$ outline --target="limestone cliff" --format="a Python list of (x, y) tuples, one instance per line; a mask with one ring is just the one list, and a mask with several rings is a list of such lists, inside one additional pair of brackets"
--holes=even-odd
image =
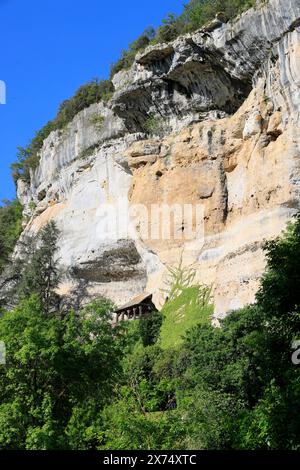
[[(201, 30), (181, 37), (172, 43), (151, 46), (137, 56), (131, 69), (114, 76), (115, 93), (107, 104), (95, 104), (81, 112), (64, 130), (51, 133), (44, 143), (39, 168), (32, 174), (30, 186), (18, 181), (18, 196), (25, 208), (26, 231), (37, 230), (53, 218), (61, 232), (59, 258), (65, 272), (65, 281), (61, 288), (64, 293), (72, 291), (85, 298), (101, 293), (122, 304), (145, 289), (154, 293), (158, 303), (166, 264), (177, 263), (181, 255), (185, 264), (194, 264), (200, 281), (213, 285), (216, 314), (220, 315), (253, 301), (265, 263), (262, 248), (263, 241), (278, 236), (290, 218), (299, 208), (300, 160), (299, 112), (300, 108), (300, 0), (271, 0), (259, 4), (229, 24), (215, 21)], [(132, 231), (122, 233), (122, 219), (117, 229), (113, 223), (109, 232), (110, 216), (101, 209), (108, 204), (113, 208), (125, 200), (130, 206), (141, 204), (149, 208), (156, 204), (201, 204), (204, 209), (204, 240), (153, 239), (144, 236), (138, 217), (129, 218)]]

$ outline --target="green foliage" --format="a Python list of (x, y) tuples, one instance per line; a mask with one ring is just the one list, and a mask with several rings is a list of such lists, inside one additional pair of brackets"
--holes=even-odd
[[(49, 310), (46, 316), (42, 296), (38, 295), (38, 279), (27, 289), (25, 299), (17, 307), (0, 318), (0, 340), (5, 342), (7, 349), (7, 366), (0, 366), (0, 449), (133, 449), (250, 449), (257, 450), (300, 449), (300, 368), (292, 363), (292, 343), (300, 338), (299, 295), (300, 215), (280, 239), (267, 243), (265, 247), (268, 264), (255, 304), (232, 313), (223, 320), (220, 328), (213, 328), (204, 312), (209, 308), (210, 289), (196, 285), (194, 268), (183, 268), (182, 264), (169, 270), (165, 293), (169, 297), (161, 313), (113, 328), (109, 321), (113, 305), (104, 298), (77, 313)], [(40, 259), (47, 265), (44, 248)], [(28, 299), (31, 287), (37, 293)], [(41, 273), (42, 265), (36, 264), (36, 271)], [(46, 243), (51, 246), (51, 238), (49, 234)]]
[(160, 336), (162, 348), (177, 347), (182, 343), (184, 334), (192, 327), (196, 324), (201, 323), (208, 323), (213, 312), (213, 306), (207, 303), (203, 303), (203, 296), (206, 297), (207, 293), (207, 289), (200, 286), (196, 285), (184, 289), (182, 293), (173, 302), (168, 301), (162, 309), (162, 313), (164, 318)]
[(242, 12), (256, 5), (256, 0), (191, 0), (185, 7), (184, 15), (186, 19), (186, 29), (192, 31), (197, 29), (214, 19), (217, 14), (222, 14), (222, 16), (228, 20), (232, 19)]
[(151, 135), (161, 135), (161, 134), (163, 130), (163, 124), (164, 124), (162, 119), (158, 117), (154, 116), (149, 116), (145, 121), (143, 125), (145, 132), (149, 133)]
[(58, 114), (55, 120), (58, 128), (63, 128), (81, 111), (92, 104), (102, 101), (107, 101), (111, 96), (114, 89), (112, 83), (108, 80), (101, 80), (95, 79), (80, 87), (77, 91), (73, 97), (63, 102), (60, 106)]
[(105, 445), (99, 448), (105, 450), (166, 450), (179, 447), (175, 443), (180, 441), (180, 437), (182, 430), (182, 424), (177, 416), (171, 412), (142, 414), (136, 406), (136, 401), (132, 395), (126, 396), (126, 393), (124, 397), (105, 410), (104, 417), (105, 435)]
[(208, 450), (226, 450), (231, 449), (231, 442), (232, 436), (237, 430), (236, 423), (239, 417), (241, 406), (234, 396), (222, 393), (216, 390), (210, 390), (204, 385), (200, 384), (192, 390), (188, 390), (181, 401), (180, 413), (184, 423), (184, 437), (181, 446), (185, 449), (191, 450), (195, 449)]
[(0, 320), (0, 339), (5, 342), (7, 351), (7, 364), (0, 366), (0, 391), (1, 395), (0, 414), (0, 449), (89, 449), (96, 448), (102, 439), (100, 420), (100, 412), (109, 399), (120, 369), (120, 361), (121, 353), (117, 339), (118, 332), (110, 325), (108, 311), (112, 309), (112, 304), (103, 298), (77, 314), (71, 312), (63, 317), (53, 314), (45, 316), (37, 296), (33, 296), (29, 299), (24, 301), (14, 310), (5, 314)]
[(20, 178), (27, 182), (30, 182), (30, 173), (37, 168), (40, 158), (40, 152), (42, 148), (44, 140), (49, 136), (52, 131), (63, 129), (68, 125), (79, 112), (92, 104), (102, 101), (107, 101), (112, 95), (114, 88), (111, 80), (101, 80), (95, 79), (83, 85), (76, 91), (75, 95), (61, 104), (57, 115), (54, 120), (50, 121), (40, 130), (36, 134), (30, 143), (26, 148), (18, 147), (17, 162), (12, 164), (13, 176), (15, 181)]
[(34, 211), (36, 207), (36, 203), (33, 201), (32, 200), (29, 204), (29, 209), (32, 211)]
[(260, 333), (261, 323), (260, 314), (248, 309), (234, 313), (224, 321), (221, 329), (216, 329), (209, 325), (200, 325), (192, 329), (187, 335), (182, 352), (182, 362), (188, 357), (188, 363), (184, 374), (183, 407), (186, 411), (185, 415), (188, 429), (187, 444), (189, 448), (218, 449), (224, 449), (233, 447), (232, 439), (237, 433), (238, 420), (244, 411), (261, 397), (263, 380), (259, 373), (261, 365), (264, 361), (263, 350), (263, 333)]
[(175, 442), (179, 442), (183, 430), (179, 415), (174, 414), (169, 405), (174, 400), (175, 383), (170, 374), (171, 365), (163, 369), (157, 366), (158, 361), (167, 362), (163, 360), (164, 352), (156, 345), (145, 347), (137, 343), (124, 359), (123, 364), (123, 378), (122, 385), (118, 390), (116, 399), (104, 412), (103, 416), (104, 420), (105, 436), (103, 449), (171, 449)]
[(19, 283), (17, 289), (19, 299), (27, 298), (33, 293), (37, 294), (43, 307), (45, 313), (48, 313), (55, 302), (57, 298), (55, 290), (58, 286), (60, 277), (57, 265), (56, 255), (59, 232), (54, 222), (51, 221), (40, 231), (35, 241), (32, 257), (26, 260), (24, 268), (22, 271)]
[[(163, 350), (159, 339), (154, 345), (144, 347), (137, 328), (127, 337), (129, 346), (123, 364), (123, 377), (115, 399), (103, 413), (104, 435), (103, 448), (110, 449), (300, 449), (300, 426), (298, 417), (300, 410), (300, 369), (291, 362), (292, 341), (300, 337), (299, 294), (300, 290), (299, 271), (300, 216), (282, 238), (266, 245), (268, 266), (256, 304), (232, 313), (222, 321), (221, 328), (213, 328), (209, 322), (196, 323), (186, 334), (179, 347), (173, 348), (174, 342)], [(166, 304), (173, 305), (168, 314), (176, 313), (178, 301), (187, 290), (183, 311), (190, 306), (186, 299), (190, 298), (189, 286), (194, 284), (193, 269), (182, 270), (180, 266), (171, 270), (167, 289), (170, 299)], [(167, 326), (165, 336), (172, 336), (176, 322)], [(169, 405), (177, 404), (172, 410)], [(166, 324), (164, 319), (162, 330)]]
[(99, 114), (95, 113), (90, 117), (89, 122), (90, 124), (95, 127), (96, 130), (99, 131), (103, 128), (104, 120), (105, 120), (104, 116), (103, 116)]
[(153, 312), (148, 316), (139, 320), (138, 325), (138, 332), (144, 346), (149, 346), (155, 344), (159, 338), (161, 326), (163, 321), (162, 313), (158, 312)]
[(161, 43), (170, 42), (176, 39), (179, 35), (183, 33), (185, 28), (185, 19), (183, 15), (179, 16), (169, 13), (166, 18), (162, 20), (162, 25), (158, 27), (153, 43)]
[(35, 237), (23, 237), (19, 243), (21, 252), (16, 260), (12, 264), (10, 269), (7, 273), (7, 278), (9, 282), (9, 287), (5, 294), (5, 303), (3, 298), (1, 302), (7, 305), (12, 305), (21, 300), (28, 298), (34, 293), (38, 296), (45, 313), (49, 313), (51, 309), (56, 308), (59, 301), (59, 298), (55, 291), (58, 286), (60, 279), (56, 256), (57, 247), (57, 243), (59, 232), (54, 222), (50, 221)]
[(213, 308), (210, 304), (211, 292), (211, 288), (204, 286), (195, 283), (196, 270), (191, 267), (183, 267), (181, 260), (179, 265), (174, 267), (168, 267), (168, 273), (165, 280), (166, 288), (163, 290), (167, 300), (161, 311), (163, 317), (163, 321), (160, 338), (162, 348), (177, 347), (182, 343), (184, 334), (193, 326), (200, 323), (208, 323), (213, 312)]
[(130, 68), (134, 61), (136, 54), (147, 47), (154, 38), (155, 32), (153, 28), (149, 27), (143, 32), (139, 38), (134, 41), (128, 46), (128, 50), (123, 51), (120, 58), (117, 62), (112, 65), (111, 70), (111, 78), (117, 73), (122, 70)]
[(8, 262), (10, 254), (11, 254), (20, 235), (22, 230), (22, 207), (18, 201), (4, 201), (4, 205), (0, 209), (0, 274), (5, 266)]
[(259, 303), (268, 315), (281, 317), (283, 314), (288, 324), (289, 314), (296, 311), (300, 311), (300, 293), (299, 289), (300, 281), (299, 261), (300, 255), (300, 213), (294, 222), (289, 225), (283, 237), (266, 243), (265, 247), (268, 264), (268, 268), (262, 280), (262, 285), (257, 297)]

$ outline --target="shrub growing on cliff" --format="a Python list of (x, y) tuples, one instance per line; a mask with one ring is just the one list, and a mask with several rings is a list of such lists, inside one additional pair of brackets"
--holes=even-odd
[(160, 43), (173, 41), (175, 39), (184, 32), (185, 26), (185, 19), (183, 15), (177, 16), (171, 13), (169, 13), (166, 18), (162, 19), (162, 25), (158, 27), (154, 39), (153, 43)]
[(112, 83), (108, 80), (101, 80), (95, 79), (86, 84), (81, 86), (77, 91), (74, 96), (69, 99), (64, 101), (60, 106), (55, 122), (57, 128), (62, 128), (66, 125), (81, 111), (92, 104), (102, 101), (105, 101), (109, 99), (114, 89)]
[(163, 135), (164, 130), (166, 130), (166, 126), (163, 119), (157, 116), (151, 115), (150, 114), (143, 124), (143, 130), (150, 135), (154, 135), (158, 136)]
[(95, 113), (90, 117), (89, 122), (95, 129), (98, 132), (102, 130), (105, 119), (105, 117), (99, 114)]
[(232, 19), (242, 12), (256, 5), (256, 0), (191, 0), (185, 7), (184, 13), (186, 25), (185, 29), (188, 31), (192, 31), (202, 27), (202, 26), (215, 18), (218, 13), (222, 13), (224, 17), (228, 20)]
[(111, 66), (111, 78), (117, 73), (122, 70), (130, 68), (134, 61), (136, 54), (147, 47), (153, 39), (155, 35), (155, 30), (151, 27), (149, 27), (134, 41), (129, 45), (127, 50), (123, 50), (123, 51), (119, 60)]

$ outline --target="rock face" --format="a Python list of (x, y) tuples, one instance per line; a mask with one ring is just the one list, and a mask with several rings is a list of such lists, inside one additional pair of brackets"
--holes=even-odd
[[(19, 181), (18, 196), (25, 208), (24, 213), (27, 219), (25, 231), (36, 231), (53, 218), (61, 231), (59, 258), (65, 273), (65, 281), (61, 287), (63, 293), (75, 291), (85, 299), (102, 294), (121, 304), (146, 289), (154, 294), (154, 300), (159, 304), (166, 265), (177, 263), (182, 256), (183, 263), (195, 265), (199, 281), (213, 285), (216, 316), (253, 301), (265, 263), (262, 247), (264, 241), (278, 236), (299, 207), (300, 157), (299, 113), (300, 107), (300, 0), (269, 0), (250, 10), (230, 24), (216, 20), (213, 26), (179, 38), (174, 43), (151, 46), (138, 56), (131, 69), (117, 74), (114, 78), (115, 93), (110, 103), (93, 105), (83, 111), (61, 132), (55, 131), (44, 141), (39, 168), (32, 175), (30, 187)], [(160, 221), (154, 216), (146, 217), (159, 207), (165, 221), (164, 207), (172, 209), (176, 206), (198, 208), (203, 217), (200, 230), (187, 234), (186, 212), (177, 213), (170, 222), (171, 234), (166, 236), (156, 230)], [(194, 214), (191, 218), (193, 229), (197, 226)]]

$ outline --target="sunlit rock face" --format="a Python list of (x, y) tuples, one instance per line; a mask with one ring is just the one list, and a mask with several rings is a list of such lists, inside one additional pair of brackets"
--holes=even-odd
[[(40, 165), (32, 176), (30, 187), (19, 181), (18, 196), (23, 204), (27, 231), (37, 231), (50, 220), (55, 220), (61, 232), (59, 244), (59, 260), (66, 276), (60, 288), (62, 293), (76, 292), (82, 301), (102, 294), (121, 304), (144, 290), (152, 292), (158, 305), (161, 301), (166, 265), (178, 263), (182, 257), (184, 263), (195, 267), (199, 281), (213, 285), (215, 314), (220, 316), (253, 301), (266, 263), (262, 248), (265, 241), (278, 236), (299, 207), (300, 157), (299, 108), (300, 104), (300, 0), (273, 0), (245, 13), (233, 23), (216, 22), (210, 27), (179, 38), (172, 43), (152, 46), (137, 56), (131, 69), (114, 76), (115, 94), (109, 103), (93, 105), (77, 115), (63, 131), (52, 133), (43, 144)], [(203, 228), (192, 237), (187, 237), (185, 216), (174, 222), (172, 237), (149, 237), (158, 220), (150, 218), (146, 221), (136, 209), (143, 207), (149, 215), (153, 207), (165, 205), (169, 206), (189, 204), (202, 209)]]

